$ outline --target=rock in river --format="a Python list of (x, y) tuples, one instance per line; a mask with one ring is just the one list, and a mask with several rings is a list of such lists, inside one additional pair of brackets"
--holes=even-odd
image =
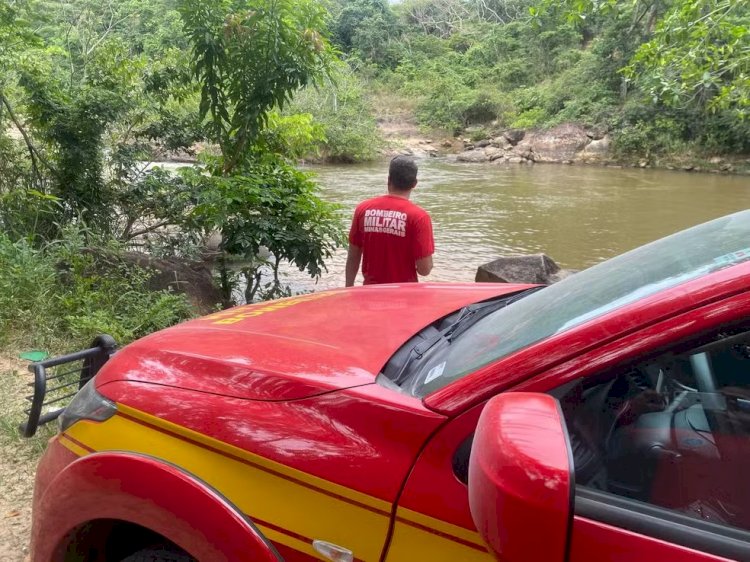
[(505, 151), (500, 148), (492, 146), (489, 146), (484, 149), (484, 152), (487, 157), (489, 161), (494, 161), (505, 156)]
[(469, 150), (461, 153), (457, 155), (457, 161), (462, 162), (468, 162), (475, 163), (486, 162), (490, 159), (483, 150)]
[(578, 159), (583, 162), (598, 162), (607, 160), (609, 155), (610, 143), (610, 137), (606, 134), (602, 139), (592, 141), (578, 154)]
[(576, 271), (561, 269), (547, 254), (531, 254), (533, 255), (503, 256), (493, 261), (482, 265), (478, 268), (475, 279), (476, 282), (517, 283), (550, 284), (557, 282), (574, 273)]

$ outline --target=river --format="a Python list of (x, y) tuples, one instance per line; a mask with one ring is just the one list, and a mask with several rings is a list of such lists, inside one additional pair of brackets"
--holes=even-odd
[[(750, 177), (730, 176), (659, 170), (555, 165), (501, 166), (486, 164), (464, 164), (439, 160), (420, 160), (419, 186), (413, 191), (413, 201), (426, 209), (432, 216), (436, 240), (435, 266), (429, 281), (472, 281), (479, 265), (502, 255), (545, 252), (562, 267), (580, 269), (664, 236), (711, 219), (750, 207)], [(354, 208), (362, 200), (385, 192), (387, 163), (339, 166), (311, 166), (305, 169), (316, 174), (325, 199), (342, 204), (347, 228)], [(287, 281), (295, 291), (324, 289), (343, 285), (346, 250), (340, 250), (328, 264), (328, 272), (316, 283), (298, 272), (286, 270)]]

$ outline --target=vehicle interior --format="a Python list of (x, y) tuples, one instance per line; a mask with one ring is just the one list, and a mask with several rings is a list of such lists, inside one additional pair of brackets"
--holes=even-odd
[(566, 389), (560, 399), (567, 422), (574, 458), (576, 484), (669, 509), (703, 520), (750, 530), (750, 345), (750, 332), (746, 326), (729, 330), (618, 371), (583, 380)]

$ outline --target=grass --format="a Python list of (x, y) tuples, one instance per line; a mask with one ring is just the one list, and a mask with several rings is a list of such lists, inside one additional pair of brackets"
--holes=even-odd
[[(0, 371), (0, 378), (3, 382), (4, 391), (0, 395), (0, 444), (4, 449), (11, 448), (16, 455), (32, 460), (36, 460), (46, 448), (47, 441), (56, 431), (56, 424), (53, 423), (40, 427), (35, 436), (29, 439), (23, 438), (20, 433), (19, 426), (25, 419), (24, 409), (28, 406), (25, 397), (32, 390), (25, 384), (31, 381), (31, 375), (24, 376), (24, 371), (16, 368), (10, 368)], [(0, 481), (4, 472), (0, 469)], [(14, 361), (20, 368), (23, 364)]]

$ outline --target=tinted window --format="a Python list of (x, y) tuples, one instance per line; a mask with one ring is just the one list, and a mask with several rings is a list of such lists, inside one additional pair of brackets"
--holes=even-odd
[(595, 489), (671, 510), (704, 521), (750, 530), (750, 482), (747, 477), (750, 466), (750, 332), (723, 334), (714, 341), (679, 354), (666, 354), (656, 359), (591, 383), (581, 383), (566, 393), (561, 401), (568, 426), (572, 446), (577, 485)]
[(750, 211), (744, 211), (693, 228), (649, 244), (590, 268), (489, 315), (464, 331), (446, 350), (424, 365), (411, 381), (409, 390), (415, 395), (423, 396), (481, 367), (522, 348), (650, 295), (718, 270), (750, 259)]

